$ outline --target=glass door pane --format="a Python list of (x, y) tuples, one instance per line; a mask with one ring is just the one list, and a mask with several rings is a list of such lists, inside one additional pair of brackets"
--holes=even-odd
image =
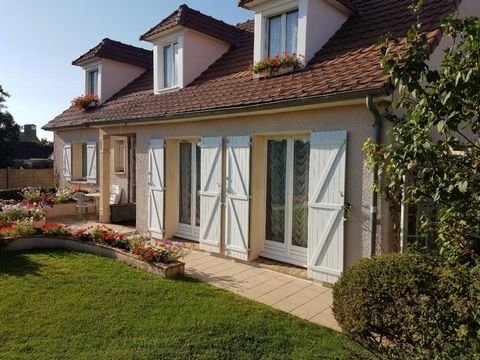
[(285, 243), (285, 202), (286, 180), (287, 140), (278, 141), (270, 140), (268, 142), (267, 165), (267, 188), (266, 211), (266, 239), (281, 243)]
[(180, 171), (179, 178), (180, 176), (179, 203), (179, 223), (191, 225), (191, 211), (192, 191), (191, 187), (192, 183), (192, 143), (180, 143)]
[(197, 143), (196, 148), (196, 222), (195, 226), (200, 226), (200, 202), (201, 180), (201, 150), (200, 145), (199, 147)]
[(308, 196), (309, 174), (310, 143), (305, 140), (295, 140), (294, 146), (293, 182), (293, 203), (292, 226), (292, 245), (307, 248), (308, 240)]

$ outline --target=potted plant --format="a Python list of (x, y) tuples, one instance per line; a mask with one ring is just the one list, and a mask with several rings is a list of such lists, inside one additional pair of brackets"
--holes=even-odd
[(72, 100), (72, 104), (76, 109), (81, 110), (86, 110), (93, 107), (97, 106), (98, 102), (98, 96), (94, 95), (84, 95), (77, 97)]
[(250, 70), (253, 74), (255, 78), (260, 78), (271, 77), (288, 73), (301, 69), (304, 65), (304, 57), (296, 54), (290, 55), (286, 53), (282, 55), (278, 55), (274, 57), (268, 57), (250, 66)]

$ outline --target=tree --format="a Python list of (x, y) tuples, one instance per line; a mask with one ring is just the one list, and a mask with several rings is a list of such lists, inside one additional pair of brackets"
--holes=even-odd
[[(381, 183), (376, 185), (377, 191), (386, 191), (388, 197), (399, 205), (402, 200), (410, 204), (428, 201), (438, 204), (438, 215), (434, 222), (424, 219), (420, 231), (423, 236), (433, 238), (434, 242), (430, 248), (444, 255), (446, 259), (474, 264), (480, 253), (480, 124), (479, 120), (480, 106), (480, 20), (477, 16), (458, 19), (450, 15), (444, 20), (442, 28), (443, 34), (452, 38), (452, 45), (446, 50), (440, 69), (431, 69), (428, 63), (431, 52), (431, 43), (421, 31), (420, 20), (408, 33), (407, 40), (408, 52), (404, 55), (391, 53), (393, 42), (387, 36), (382, 53), (382, 65), (385, 73), (389, 75), (395, 91), (392, 107), (396, 112), (388, 111), (386, 117), (394, 124), (389, 133), (392, 142), (378, 146), (369, 141), (364, 146), (367, 152), (367, 164), (372, 167), (376, 165), (380, 168)], [(418, 20), (421, 9), (421, 2), (411, 7)]]
[(18, 124), (16, 124), (13, 117), (6, 109), (5, 103), (7, 98), (10, 96), (7, 92), (3, 90), (2, 86), (0, 84), (0, 167), (2, 168), (11, 165), (12, 162), (13, 152), (12, 142), (18, 141), (20, 132), (20, 128)]

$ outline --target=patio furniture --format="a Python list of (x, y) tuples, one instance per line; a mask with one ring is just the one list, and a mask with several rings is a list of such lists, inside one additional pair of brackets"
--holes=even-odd
[(121, 190), (119, 186), (117, 185), (113, 185), (111, 186), (110, 199), (110, 205), (114, 205), (119, 203), (121, 198)]
[(79, 210), (80, 221), (82, 219), (83, 215), (83, 210), (85, 210), (86, 219), (88, 220), (88, 208), (96, 207), (94, 203), (86, 202), (86, 194), (82, 192), (78, 192), (73, 194), (73, 198), (77, 201), (76, 208), (78, 213)]
[(100, 195), (99, 191), (98, 193), (88, 193), (84, 196), (87, 198), (93, 199), (94, 200), (95, 208), (95, 213), (97, 213), (98, 212), (100, 196)]

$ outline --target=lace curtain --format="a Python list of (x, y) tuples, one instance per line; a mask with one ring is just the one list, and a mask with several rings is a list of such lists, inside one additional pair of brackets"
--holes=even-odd
[(287, 141), (274, 141), (268, 141), (267, 187), (267, 200), (266, 223), (266, 239), (277, 242), (283, 243), (285, 238), (285, 197), (286, 175)]
[(191, 224), (191, 174), (192, 152), (192, 144), (188, 143), (180, 143), (180, 189), (179, 194), (180, 198), (179, 209), (179, 222), (183, 224)]
[(308, 141), (296, 140), (294, 147), (294, 162), (293, 185), (293, 203), (292, 226), (292, 245), (307, 248), (308, 240), (308, 197), (310, 145)]

